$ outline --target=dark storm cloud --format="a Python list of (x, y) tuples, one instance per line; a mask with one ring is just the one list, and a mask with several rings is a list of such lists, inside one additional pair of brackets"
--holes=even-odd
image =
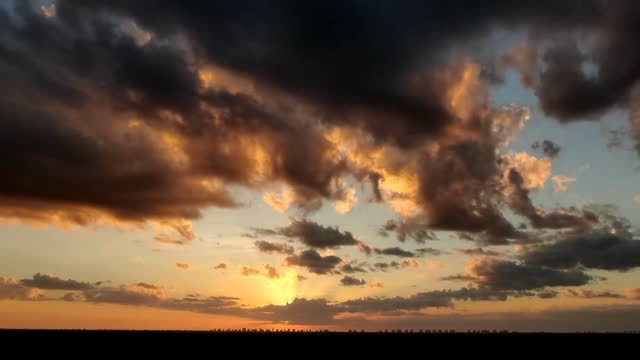
[(393, 248), (389, 248), (381, 249), (375, 248), (374, 251), (377, 254), (381, 255), (385, 255), (401, 257), (413, 257), (416, 255), (412, 252), (408, 251), (402, 249), (398, 247), (391, 247)]
[(56, 276), (45, 274), (36, 273), (31, 279), (24, 279), (19, 282), (26, 286), (46, 290), (86, 290), (91, 289), (94, 287), (92, 284), (69, 279), (67, 280), (63, 280)]
[(512, 261), (504, 260), (482, 259), (472, 264), (467, 274), (474, 278), (472, 281), (479, 285), (498, 290), (527, 290), (540, 289), (546, 287), (569, 286), (579, 286), (587, 284), (593, 278), (580, 270), (575, 269), (565, 270), (560, 270), (526, 263), (520, 264)]
[[(202, 4), (186, 7), (166, 1), (109, 2), (68, 0), (59, 3), (59, 13), (62, 18), (102, 9), (133, 17), (143, 26), (161, 35), (182, 31), (193, 41), (199, 44), (210, 61), (236, 72), (246, 74), (258, 82), (295, 95), (325, 110), (330, 121), (356, 123), (377, 137), (404, 145), (414, 143), (421, 135), (437, 133), (452, 117), (442, 102), (436, 85), (426, 86), (423, 96), (402, 87), (400, 81), (408, 77), (420, 60), (428, 67), (444, 61), (446, 51), (481, 37), (496, 27), (529, 28), (540, 38), (562, 32), (581, 30), (601, 35), (602, 40), (592, 45), (587, 55), (564, 43), (555, 44), (542, 56), (548, 67), (532, 81), (544, 110), (563, 119), (587, 115), (615, 104), (627, 93), (639, 75), (636, 66), (640, 52), (627, 46), (640, 30), (635, 23), (640, 7), (630, 2), (607, 4), (597, 1), (540, 1), (526, 5), (505, 1), (497, 1), (490, 4), (471, 4), (462, 1), (412, 2), (394, 4), (378, 1), (365, 4), (355, 1), (328, 2), (314, 1), (301, 3), (289, 1), (273, 6), (254, 1)], [(585, 59), (592, 61), (599, 70), (595, 79), (579, 71)], [(388, 122), (389, 117), (398, 118), (398, 122)], [(353, 118), (357, 109), (363, 116)], [(459, 16), (462, 8), (466, 16)]]
[(550, 140), (544, 140), (541, 142), (537, 141), (532, 144), (532, 149), (536, 150), (540, 150), (544, 153), (543, 154), (551, 158), (555, 158), (560, 153), (561, 147), (552, 141)]
[(285, 261), (288, 266), (298, 266), (307, 268), (309, 272), (322, 275), (332, 273), (335, 267), (342, 262), (342, 259), (334, 255), (322, 256), (315, 250), (310, 249), (304, 251), (299, 254), (293, 255), (286, 258)]
[[(14, 17), (1, 10), (0, 67), (4, 85), (13, 91), (0, 102), (0, 121), (3, 163), (12, 168), (12, 176), (0, 180), (0, 215), (44, 221), (53, 213), (63, 222), (86, 225), (102, 214), (124, 221), (136, 221), (199, 218), (201, 209), (211, 206), (233, 207), (238, 205), (224, 189), (213, 185), (212, 179), (252, 186), (252, 177), (256, 168), (251, 149), (232, 140), (241, 134), (251, 137), (278, 160), (270, 164), (271, 180), (281, 180), (292, 185), (302, 208), (322, 198), (338, 199), (340, 194), (329, 189), (334, 177), (345, 170), (342, 165), (325, 156), (329, 143), (312, 128), (301, 124), (292, 127), (283, 117), (274, 115), (250, 95), (230, 92), (225, 89), (204, 89), (189, 52), (172, 43), (153, 39), (143, 46), (121, 30), (124, 20), (109, 18), (97, 13), (80, 14), (65, 1), (57, 3), (58, 10), (55, 18), (47, 18), (27, 2), (19, 2)], [(167, 134), (174, 136), (168, 140), (178, 142), (190, 165), (176, 163), (174, 152), (157, 139)], [(181, 243), (192, 239), (177, 239), (166, 235), (157, 239), (162, 242)], [(318, 164), (317, 170), (309, 169), (308, 163)]]
[[(281, 181), (291, 187), (295, 204), (306, 212), (320, 209), (323, 200), (342, 200), (347, 192), (337, 184), (347, 174), (371, 182), (375, 198), (384, 200), (380, 188), (386, 179), (371, 169), (355, 169), (340, 158), (322, 130), (335, 125), (359, 129), (375, 144), (392, 144), (418, 164), (411, 175), (418, 187), (414, 201), (421, 213), (413, 226), (390, 222), (384, 231), (421, 242), (433, 237), (433, 230), (463, 232), (479, 243), (500, 245), (529, 240), (527, 235), (504, 218), (501, 177), (505, 160), (497, 152), (507, 137), (493, 133), (499, 111), (481, 95), (466, 117), (454, 110), (447, 95), (464, 69), (449, 54), (474, 58), (474, 46), (493, 29), (530, 30), (532, 42), (554, 39), (545, 51), (529, 51), (530, 66), (521, 66), (515, 56), (505, 63), (528, 71), (526, 84), (534, 88), (544, 111), (565, 121), (584, 118), (625, 102), (639, 75), (640, 51), (629, 45), (637, 36), (638, 6), (628, 2), (604, 5), (598, 1), (542, 1), (524, 5), (505, 0), (481, 5), (460, 1), (389, 3), (286, 1), (275, 5), (249, 1), (184, 5), (169, 1), (135, 1), (59, 0), (55, 17), (47, 18), (30, 1), (19, 2), (13, 16), (0, 10), (0, 76), (3, 88), (12, 89), (0, 102), (0, 161), (13, 171), (0, 179), (0, 216), (88, 225), (101, 215), (121, 221), (196, 220), (204, 208), (240, 206), (225, 189), (231, 184), (258, 189)], [(538, 212), (517, 174), (509, 175), (513, 190), (506, 204), (536, 228), (557, 229), (589, 225), (587, 217), (562, 211)], [(280, 233), (318, 249), (357, 244), (365, 253), (372, 250), (348, 233), (302, 220)], [(207, 89), (197, 70), (209, 65), (250, 83), (248, 92), (223, 83)], [(596, 40), (578, 49), (574, 41), (558, 42), (555, 35), (573, 32), (591, 34)], [(130, 20), (150, 35), (145, 45), (122, 29)], [(156, 238), (167, 243), (185, 243), (196, 236), (166, 236)], [(434, 151), (413, 151), (427, 142), (435, 142)], [(470, 138), (449, 136), (459, 126)], [(596, 75), (581, 70), (591, 63)], [(542, 66), (535, 63), (539, 53)]]
[(366, 284), (366, 281), (362, 279), (358, 279), (350, 276), (344, 276), (340, 281), (341, 285), (344, 286), (361, 286)]
[(524, 239), (526, 235), (514, 227), (504, 216), (498, 206), (499, 197), (496, 195), (499, 187), (497, 175), (501, 173), (500, 162), (495, 151), (497, 138), (487, 142), (463, 142), (441, 147), (435, 154), (426, 154), (420, 158), (422, 164), (418, 174), (419, 184), (419, 200), (428, 220), (427, 225), (432, 229), (474, 233), (478, 242), (494, 245), (505, 245), (516, 239)]
[[(147, 7), (141, 4), (85, 2), (71, 2), (76, 10), (102, 8), (133, 17), (142, 25), (160, 36), (181, 30), (201, 46), (208, 60), (217, 65), (248, 77), (261, 86), (278, 89), (319, 110), (324, 121), (362, 128), (378, 142), (387, 142), (407, 148), (419, 143), (427, 137), (440, 134), (443, 129), (458, 120), (443, 97), (449, 84), (436, 74), (448, 60), (443, 54), (468, 40), (485, 35), (493, 26), (531, 25), (546, 29), (580, 25), (581, 21), (594, 21), (602, 9), (595, 4), (556, 4), (549, 2), (521, 7), (505, 2), (480, 9), (465, 3), (465, 21), (453, 27), (461, 19), (451, 3), (407, 4), (391, 7), (380, 2), (365, 8), (358, 3), (346, 2), (335, 7), (322, 3), (286, 3), (281, 6), (247, 5), (208, 5), (201, 9), (188, 9), (168, 4), (152, 12), (144, 11)], [(494, 193), (486, 190), (496, 188), (497, 160), (495, 153), (497, 142), (490, 137), (485, 143), (461, 142), (441, 147), (438, 154), (426, 155), (419, 173), (419, 200), (428, 219), (428, 229), (476, 232), (480, 241), (491, 244), (505, 244), (524, 237), (503, 217)], [(329, 172), (317, 184), (328, 184), (336, 172)], [(472, 119), (478, 123), (490, 116), (479, 111)], [(480, 137), (492, 126), (480, 127), (474, 124)], [(317, 32), (319, 25), (326, 25), (329, 31)], [(443, 26), (457, 31), (433, 31)], [(405, 79), (419, 78), (416, 84)], [(327, 186), (314, 186), (323, 190)], [(558, 222), (568, 220), (553, 218)], [(218, 20), (218, 14), (226, 15)], [(379, 185), (380, 179), (372, 181)], [(244, 29), (239, 33), (233, 29)]]
[(519, 257), (526, 263), (539, 266), (545, 266), (562, 269), (568, 269), (580, 266), (591, 269), (627, 271), (640, 266), (640, 241), (612, 234), (603, 230), (598, 230), (560, 240), (549, 244), (543, 244), (529, 248)]
[(269, 242), (269, 241), (260, 240), (255, 242), (255, 244), (259, 251), (267, 253), (293, 254), (294, 250), (292, 246), (286, 244)]

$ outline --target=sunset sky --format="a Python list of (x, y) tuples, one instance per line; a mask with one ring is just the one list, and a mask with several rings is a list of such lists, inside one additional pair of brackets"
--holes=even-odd
[(638, 330), (640, 319), (640, 53), (640, 3), (633, 1), (495, 1), (278, 1), (60, 0), (54, 1), (0, 0), (0, 217), (0, 328), (213, 329), (217, 328), (428, 329), (495, 329), (563, 331), (602, 330)]

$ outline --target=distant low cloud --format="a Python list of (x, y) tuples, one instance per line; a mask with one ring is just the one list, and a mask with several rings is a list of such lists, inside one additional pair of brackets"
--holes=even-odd
[(218, 270), (226, 270), (227, 268), (227, 264), (225, 263), (221, 263), (217, 265), (213, 268), (215, 269)]
[(593, 279), (588, 275), (579, 269), (559, 270), (543, 266), (533, 265), (526, 263), (519, 263), (512, 261), (487, 258), (481, 258), (471, 262), (465, 274), (451, 276), (443, 278), (445, 280), (458, 280), (469, 281), (481, 286), (498, 290), (529, 290), (542, 289), (546, 287), (569, 286), (580, 286), (588, 283)]
[(565, 239), (561, 239), (549, 244), (542, 244), (528, 248), (518, 257), (528, 264), (563, 269), (570, 269), (579, 266), (590, 269), (627, 271), (640, 266), (640, 241), (613, 234), (604, 230), (597, 230), (578, 235), (569, 237)]
[(599, 298), (609, 298), (614, 299), (625, 298), (625, 295), (607, 290), (600, 291), (585, 289), (564, 289), (563, 292), (564, 295), (569, 297), (578, 298), (590, 299)]
[(20, 283), (13, 279), (9, 278), (0, 277), (0, 300), (36, 300), (40, 297), (40, 293), (37, 289), (28, 287)]
[[(170, 297), (165, 294), (162, 287), (142, 282), (130, 285), (110, 286), (103, 286), (81, 291), (69, 292), (60, 298), (52, 299), (47, 298), (33, 288), (29, 288), (13, 280), (0, 277), (0, 300), (7, 299), (30, 301), (81, 301), (93, 303), (143, 306), (162, 309), (187, 311), (200, 313), (236, 316), (275, 323), (285, 323), (293, 325), (339, 325), (346, 321), (335, 317), (339, 314), (377, 314), (404, 319), (423, 315), (420, 311), (431, 308), (455, 308), (457, 302), (466, 301), (505, 301), (509, 298), (536, 297), (545, 299), (557, 296), (557, 291), (546, 289), (540, 291), (495, 289), (485, 286), (465, 287), (453, 290), (436, 290), (417, 293), (406, 297), (367, 297), (342, 301), (329, 301), (323, 298), (311, 299), (296, 299), (285, 305), (270, 305), (255, 307), (240, 305), (238, 298), (230, 296), (205, 296), (198, 294), (189, 294), (183, 297)], [(360, 286), (368, 284), (363, 280), (344, 276), (340, 283), (346, 286)], [(577, 296), (592, 297), (612, 297), (607, 292), (592, 292), (580, 290), (575, 292)], [(627, 294), (628, 299), (640, 299), (640, 289), (630, 289)], [(449, 316), (452, 321), (460, 315), (454, 313)], [(381, 283), (372, 283), (370, 287), (382, 287)]]
[(61, 297), (59, 299), (67, 302), (71, 302), (76, 301), (78, 297), (76, 293), (70, 292), (71, 293), (67, 293)]
[(26, 286), (46, 290), (87, 290), (95, 287), (89, 283), (76, 281), (71, 279), (65, 280), (58, 278), (57, 276), (37, 273), (30, 279), (24, 279), (19, 282)]

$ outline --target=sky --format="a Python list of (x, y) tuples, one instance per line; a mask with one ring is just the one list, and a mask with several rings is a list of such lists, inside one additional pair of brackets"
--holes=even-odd
[(506, 329), (520, 331), (597, 331), (638, 330), (640, 310), (640, 51), (634, 43), (640, 33), (640, 5), (632, 1), (542, 1), (526, 5), (504, 0), (472, 5), (461, 1), (361, 1), (203, 2), (90, 0), (2, 1), (0, 10), (0, 134), (0, 328), (173, 329), (288, 328), (313, 329)]

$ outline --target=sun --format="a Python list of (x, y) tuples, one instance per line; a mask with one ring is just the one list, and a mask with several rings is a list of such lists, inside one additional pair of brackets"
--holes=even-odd
[(299, 274), (294, 271), (287, 271), (286, 273), (282, 274), (277, 278), (267, 280), (265, 287), (268, 289), (269, 293), (268, 297), (273, 305), (284, 305), (292, 302), (299, 294), (299, 289), (298, 285), (299, 279)]

